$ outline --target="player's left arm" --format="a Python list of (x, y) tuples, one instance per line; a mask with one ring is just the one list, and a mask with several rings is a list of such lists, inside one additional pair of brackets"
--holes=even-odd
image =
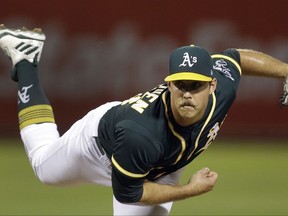
[(244, 49), (237, 49), (240, 55), (240, 62), (242, 70), (242, 74), (245, 75), (259, 76), (277, 78), (284, 78), (282, 95), (280, 97), (280, 105), (281, 107), (286, 106), (288, 106), (288, 64), (267, 54), (260, 52), (252, 50)]
[(288, 64), (267, 54), (260, 52), (252, 50), (246, 49), (237, 49), (240, 55), (240, 63), (243, 75), (260, 76), (266, 77), (281, 78), (288, 76)]

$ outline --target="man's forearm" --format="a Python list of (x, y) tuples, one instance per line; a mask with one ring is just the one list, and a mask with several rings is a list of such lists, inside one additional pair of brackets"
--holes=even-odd
[(237, 49), (240, 54), (240, 62), (243, 75), (261, 76), (268, 77), (282, 78), (286, 76), (288, 76), (288, 65), (285, 63), (269, 55), (259, 52), (251, 50), (243, 49)]
[(216, 182), (218, 175), (214, 172), (206, 168), (204, 168), (193, 175), (188, 184), (184, 185), (163, 185), (151, 182), (145, 182), (143, 186), (143, 193), (140, 202), (147, 204), (153, 205), (163, 203), (185, 199), (191, 197), (205, 193), (212, 190)]
[(190, 197), (185, 189), (185, 185), (163, 185), (151, 182), (145, 182), (144, 184), (144, 188), (142, 197), (140, 201), (141, 202), (152, 205), (174, 201), (184, 199)]

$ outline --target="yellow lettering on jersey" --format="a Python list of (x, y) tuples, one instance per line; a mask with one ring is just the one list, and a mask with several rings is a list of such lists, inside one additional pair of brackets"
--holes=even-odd
[(203, 147), (199, 150), (198, 151), (198, 152), (204, 150), (206, 150), (212, 143), (215, 139), (218, 133), (218, 132), (223, 124), (225, 119), (227, 115), (226, 113), (226, 115), (220, 124), (218, 123), (220, 122), (216, 122), (214, 126), (209, 130), (209, 135), (208, 133), (207, 138), (209, 138), (206, 143), (204, 147)]
[(215, 122), (217, 123), (210, 129), (208, 136), (207, 134), (207, 138), (209, 138), (205, 145), (202, 149), (207, 149), (215, 139), (217, 135), (219, 130), (220, 130), (219, 122)]
[(122, 102), (121, 105), (130, 104), (132, 108), (141, 114), (143, 113), (146, 108), (158, 98), (161, 93), (167, 89), (167, 85), (161, 84), (150, 91), (143, 94), (141, 93), (129, 99)]
[[(156, 100), (159, 96), (153, 93), (147, 92), (142, 96), (148, 98), (150, 103), (151, 103)], [(150, 98), (152, 99), (149, 99)]]
[(147, 108), (149, 104), (144, 101), (141, 99), (138, 100), (130, 107), (136, 110), (137, 111), (142, 114), (145, 108)]
[(140, 99), (142, 94), (139, 94), (135, 96), (122, 102), (121, 105), (124, 105), (128, 103), (131, 104), (136, 102), (136, 101)]

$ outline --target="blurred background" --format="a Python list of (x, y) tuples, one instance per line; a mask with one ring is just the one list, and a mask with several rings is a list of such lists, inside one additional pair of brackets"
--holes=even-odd
[[(146, 91), (161, 83), (168, 72), (168, 61), (171, 51), (178, 46), (190, 44), (196, 44), (204, 47), (212, 53), (231, 47), (256, 49), (288, 62), (288, 36), (286, 12), (288, 8), (288, 1), (282, 0), (269, 1), (245, 0), (236, 3), (226, 0), (220, 2), (205, 0), (155, 0), (151, 1), (137, 0), (106, 1), (90, 0), (58, 0), (56, 4), (46, 1), (27, 0), (23, 1), (17, 0), (4, 1), (0, 0), (1, 6), (0, 21), (9, 27), (18, 28), (24, 26), (28, 28), (41, 27), (48, 37), (45, 45), (40, 65), (41, 77), (45, 90), (53, 105), (60, 130), (65, 131), (77, 119), (82, 116), (89, 110), (105, 102), (115, 100), (124, 100), (140, 92)], [(222, 136), (267, 136), (288, 138), (285, 125), (288, 119), (287, 111), (279, 109), (278, 100), (282, 90), (282, 80), (246, 77), (242, 80), (237, 100), (222, 129)], [(18, 135), (16, 103), (16, 84), (10, 81), (8, 73), (11, 68), (11, 64), (7, 57), (2, 53), (0, 57), (0, 99), (1, 103), (0, 122), (0, 136)]]
[[(0, 0), (0, 22), (11, 28), (18, 28), (24, 26), (28, 28), (41, 27), (47, 36), (40, 64), (40, 74), (43, 86), (53, 106), (59, 130), (62, 134), (78, 119), (97, 106), (108, 101), (124, 100), (140, 92), (148, 90), (161, 83), (168, 72), (168, 61), (171, 51), (178, 46), (193, 44), (202, 46), (212, 53), (232, 47), (253, 49), (267, 53), (288, 63), (288, 39), (287, 18), (288, 0), (246, 0), (236, 1), (224, 0), (220, 1), (200, 0), (136, 0), (103, 1), (97, 0), (59, 0), (55, 1), (33, 0)], [(268, 208), (261, 211), (260, 205), (253, 208), (254, 203), (246, 198), (260, 199), (258, 203), (271, 204), (271, 199), (262, 200), (266, 191), (267, 176), (262, 188), (254, 188), (256, 194), (262, 191), (257, 198), (243, 192), (243, 188), (250, 186), (246, 168), (251, 168), (248, 173), (257, 168), (252, 165), (257, 155), (262, 153), (256, 176), (264, 174), (268, 163), (275, 173), (269, 175), (273, 184), (280, 186), (284, 198), (274, 191), (275, 209), (269, 212), (274, 215), (287, 213), (287, 183), (288, 177), (281, 173), (286, 181), (286, 186), (276, 182), (274, 177), (278, 172), (272, 164), (278, 167), (279, 172), (287, 167), (288, 162), (286, 145), (288, 138), (287, 128), (288, 110), (279, 108), (279, 97), (282, 92), (282, 80), (254, 77), (243, 77), (239, 89), (237, 99), (233, 106), (217, 139), (226, 143), (219, 147), (217, 159), (210, 162), (223, 174), (222, 188), (209, 201), (218, 203), (206, 210), (205, 205), (207, 196), (195, 206), (192, 208), (197, 215), (202, 214), (257, 214), (257, 208), (262, 216)], [(54, 214), (67, 215), (96, 214), (93, 210), (85, 212), (85, 203), (94, 202), (94, 188), (59, 191), (39, 184), (33, 175), (20, 142), (17, 115), (17, 84), (10, 80), (11, 61), (1, 52), (0, 57), (0, 154), (1, 172), (3, 176), (0, 188), (0, 215), (16, 214), (37, 215)], [(90, 192), (91, 199), (82, 199), (82, 204), (71, 210), (71, 205), (68, 200), (66, 204), (60, 205), (57, 197), (64, 199), (71, 197), (89, 197)], [(243, 185), (238, 192), (231, 192), (233, 183), (226, 183), (230, 176), (246, 176), (247, 180), (235, 183)], [(178, 205), (172, 214), (193, 214), (192, 210)], [(227, 170), (239, 155), (239, 163), (243, 169), (243, 174), (235, 173), (241, 168)], [(100, 212), (99, 215), (111, 214), (110, 191), (107, 199), (109, 211)], [(38, 194), (31, 201), (27, 200), (26, 193), (34, 193)], [(52, 202), (55, 212), (48, 212), (47, 201)], [(18, 211), (12, 207), (15, 203), (23, 208)], [(244, 212), (246, 206), (251, 205), (251, 211)], [(225, 201), (230, 201), (228, 210)], [(225, 210), (216, 210), (215, 205)], [(18, 173), (19, 169), (28, 171)], [(7, 186), (7, 181), (13, 185)], [(200, 159), (199, 166), (203, 166)], [(31, 205), (37, 201), (38, 205)], [(46, 193), (52, 193), (51, 197)], [(24, 173), (31, 176), (26, 177)]]

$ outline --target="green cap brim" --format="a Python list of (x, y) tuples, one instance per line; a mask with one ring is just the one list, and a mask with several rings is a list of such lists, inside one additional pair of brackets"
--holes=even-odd
[(208, 82), (212, 80), (212, 77), (205, 76), (198, 73), (188, 72), (179, 72), (175, 73), (166, 77), (166, 78), (163, 80), (167, 82), (181, 80), (185, 80), (202, 81), (206, 81)]

